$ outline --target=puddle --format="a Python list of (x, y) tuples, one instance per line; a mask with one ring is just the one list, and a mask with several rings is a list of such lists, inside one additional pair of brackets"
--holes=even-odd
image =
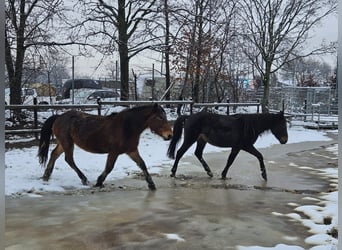
[(311, 235), (304, 226), (290, 218), (286, 218), (276, 215), (293, 213), (293, 204), (315, 204), (319, 202), (316, 198), (320, 192), (331, 188), (328, 181), (310, 170), (300, 169), (304, 164), (314, 169), (323, 164), (330, 167), (333, 160), (327, 157), (313, 158), (325, 152), (318, 151), (316, 156), (309, 156), (309, 151), (300, 151), (289, 155), (281, 148), (264, 149), (264, 155), (271, 163), (266, 164), (269, 180), (266, 184), (261, 178), (256, 160), (241, 153), (228, 174), (230, 179), (223, 181), (218, 178), (226, 159), (226, 154), (215, 154), (205, 155), (215, 174), (213, 178), (209, 178), (195, 159), (185, 159), (189, 164), (179, 164), (179, 178), (170, 178), (168, 172), (153, 176), (158, 191), (148, 191), (146, 184), (141, 176), (120, 180), (114, 183), (108, 182), (104, 189), (68, 190), (67, 195), (58, 194), (44, 194), (40, 197), (6, 198), (6, 250), (20, 249), (56, 249), (87, 249), (221, 249), (235, 249), (237, 245), (273, 247), (279, 243), (300, 246), (306, 249), (311, 248), (303, 240)]

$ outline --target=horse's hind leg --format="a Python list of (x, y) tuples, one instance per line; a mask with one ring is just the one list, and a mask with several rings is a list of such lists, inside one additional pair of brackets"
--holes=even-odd
[(227, 163), (221, 175), (222, 177), (222, 179), (226, 179), (226, 177), (228, 170), (232, 164), (240, 150), (240, 148), (232, 148), (231, 152), (228, 159)]
[(198, 159), (201, 163), (207, 173), (210, 177), (213, 177), (213, 172), (212, 174), (211, 170), (208, 165), (203, 158), (203, 151), (206, 144), (206, 141), (202, 140), (204, 139), (199, 138), (197, 141), (197, 145), (196, 147), (195, 154)]
[(107, 157), (106, 165), (104, 170), (100, 176), (98, 177), (97, 182), (95, 186), (98, 187), (103, 187), (103, 183), (108, 174), (111, 172), (114, 167), (115, 162), (118, 156), (118, 154), (116, 153), (109, 153)]
[(73, 145), (68, 145), (68, 147), (67, 148), (64, 144), (65, 156), (65, 160), (69, 165), (77, 174), (81, 180), (83, 185), (88, 185), (88, 181), (86, 177), (82, 172), (76, 165), (74, 161), (73, 155), (74, 145), (72, 144)]
[(56, 147), (55, 147), (51, 153), (49, 162), (48, 163), (43, 176), (42, 178), (44, 181), (48, 181), (52, 173), (54, 166), (55, 162), (58, 158), (64, 151), (62, 146), (58, 143)]
[(148, 172), (147, 168), (145, 163), (139, 154), (138, 150), (134, 151), (129, 153), (128, 154), (132, 160), (136, 162), (139, 167), (140, 167), (143, 172), (145, 176), (145, 178), (148, 184), (149, 189), (151, 190), (155, 190), (156, 188), (151, 176), (150, 175)]
[(262, 154), (252, 145), (246, 148), (244, 148), (242, 149), (249, 153), (255, 156), (259, 161), (260, 166), (261, 174), (264, 180), (267, 181), (267, 176), (266, 169), (264, 163)]

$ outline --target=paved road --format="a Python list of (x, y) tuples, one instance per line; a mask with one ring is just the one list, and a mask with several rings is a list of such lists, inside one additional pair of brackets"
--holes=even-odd
[(294, 212), (290, 203), (305, 204), (315, 204), (312, 200), (302, 199), (307, 196), (317, 197), (319, 192), (330, 190), (329, 180), (317, 174), (317, 172), (300, 169), (299, 166), (309, 166), (314, 168), (337, 166), (337, 159), (331, 159), (331, 154), (324, 147), (337, 141), (331, 142), (315, 142), (286, 145), (278, 145), (262, 150), (268, 172), (269, 181), (265, 184), (260, 175), (257, 160), (246, 153), (240, 153), (228, 174), (230, 178), (225, 181), (218, 179), (229, 153), (212, 153), (205, 156), (215, 175), (211, 180), (194, 157), (188, 157), (181, 160), (176, 179), (169, 177), (169, 171), (153, 176), (158, 189), (154, 192), (148, 191), (145, 182), (138, 176), (110, 183), (102, 190), (94, 189), (79, 191), (72, 190), (63, 195), (49, 194), (39, 198), (6, 198), (6, 249), (36, 249), (161, 249), (235, 249), (237, 245), (250, 246), (248, 245), (271, 246), (281, 243), (309, 248), (303, 240), (310, 235), (303, 225), (285, 218), (273, 215), (272, 212), (289, 213)]

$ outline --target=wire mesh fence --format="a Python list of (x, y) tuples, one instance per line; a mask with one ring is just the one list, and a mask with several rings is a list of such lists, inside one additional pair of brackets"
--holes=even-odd
[(306, 114), (317, 113), (331, 115), (336, 115), (338, 111), (338, 105), (337, 90), (333, 88), (327, 87), (283, 87), (279, 88), (271, 88), (270, 93), (270, 99), (271, 109), (281, 109), (284, 104), (285, 111), (289, 113), (300, 114)]

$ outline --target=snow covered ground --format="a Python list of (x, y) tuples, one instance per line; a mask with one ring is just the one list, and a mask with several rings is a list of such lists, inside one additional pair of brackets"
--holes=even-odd
[[(39, 165), (37, 155), (37, 146), (28, 148), (8, 150), (5, 154), (5, 192), (6, 196), (18, 196), (25, 195), (33, 197), (40, 197), (42, 193), (54, 191), (61, 192), (72, 189), (85, 189), (90, 187), (83, 186), (76, 173), (65, 163), (63, 155), (58, 159), (53, 173), (49, 182), (45, 182), (39, 178), (43, 175), (44, 169)], [(293, 206), (293, 213), (287, 214), (281, 214), (276, 211), (274, 211), (272, 216), (279, 216), (288, 217), (296, 221), (300, 221), (303, 225), (307, 227), (312, 236), (304, 240), (309, 244), (316, 245), (310, 250), (337, 249), (337, 240), (326, 233), (337, 227), (338, 219), (338, 191), (326, 194), (322, 194), (319, 201), (320, 206), (302, 206), (299, 204), (289, 204)], [(147, 164), (150, 173), (159, 173), (164, 169), (168, 170), (174, 161), (167, 158), (166, 153), (169, 142), (162, 139), (148, 130), (145, 130), (141, 136), (139, 147), (140, 154)], [(103, 171), (106, 159), (106, 155), (88, 153), (76, 147), (75, 150), (75, 161), (91, 183), (94, 184), (99, 174)], [(301, 127), (293, 127), (288, 129), (289, 137), (288, 143), (296, 143), (306, 141), (326, 141), (330, 140), (324, 133), (316, 130), (308, 130)], [(130, 158), (125, 155), (120, 155), (113, 170), (106, 180), (107, 181), (125, 177), (140, 170)], [(261, 136), (256, 143), (256, 148), (265, 148), (279, 143), (272, 134), (268, 133)], [(289, 249), (294, 250), (303, 248), (296, 246), (291, 246), (280, 244), (271, 248), (256, 246), (249, 247), (239, 246), (239, 250), (280, 249), (278, 250)], [(329, 169), (323, 169), (317, 174), (322, 174), (330, 177), (332, 184), (337, 188), (338, 172), (336, 167)], [(208, 145), (205, 149), (204, 153), (213, 152), (219, 152), (227, 149), (215, 147)], [(323, 225), (322, 220), (327, 217), (331, 217), (331, 223), (328, 225)], [(193, 155), (195, 145), (187, 151), (186, 155)], [(337, 156), (337, 145), (329, 148)], [(50, 150), (55, 146), (52, 143)]]
[[(61, 192), (71, 188), (90, 188), (86, 186), (83, 186), (78, 176), (67, 164), (64, 160), (63, 154), (56, 162), (55, 167), (49, 182), (45, 182), (39, 178), (44, 174), (44, 168), (39, 165), (37, 154), (38, 146), (27, 148), (8, 150), (5, 154), (5, 195), (18, 195), (54, 191)], [(139, 146), (139, 151), (147, 166), (150, 173), (158, 173), (163, 169), (169, 169), (173, 161), (166, 156), (167, 149), (169, 142), (152, 133), (146, 129), (141, 136)], [(88, 178), (91, 184), (95, 184), (96, 179), (100, 175), (104, 168), (106, 159), (106, 154), (93, 154), (85, 151), (75, 146), (74, 156), (76, 163)], [(289, 139), (288, 143), (295, 143), (305, 141), (319, 141), (330, 140), (321, 132), (296, 127), (288, 129)], [(115, 165), (113, 170), (108, 176), (106, 181), (126, 177), (132, 172), (141, 171), (127, 155), (120, 155)], [(255, 144), (257, 148), (264, 148), (280, 143), (270, 132), (261, 136)], [(214, 152), (220, 152), (228, 149), (207, 145), (203, 153)], [(186, 153), (185, 155), (193, 155), (195, 148), (195, 143)], [(50, 144), (50, 152), (54, 148), (55, 144)]]

